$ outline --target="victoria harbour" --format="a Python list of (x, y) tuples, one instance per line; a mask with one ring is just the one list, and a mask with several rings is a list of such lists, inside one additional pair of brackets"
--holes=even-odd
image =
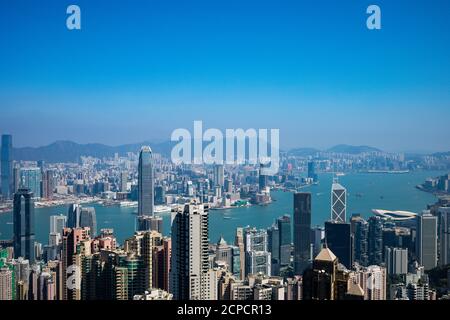
[[(354, 213), (358, 213), (367, 218), (371, 215), (371, 209), (405, 210), (419, 213), (426, 208), (427, 204), (435, 203), (436, 197), (431, 194), (419, 190), (414, 187), (423, 182), (426, 178), (440, 175), (443, 172), (435, 171), (419, 171), (402, 174), (350, 173), (340, 178), (340, 182), (346, 185), (348, 190), (348, 217)], [(257, 228), (267, 228), (273, 223), (275, 219), (285, 214), (293, 215), (293, 197), (292, 192), (276, 191), (272, 193), (274, 200), (271, 204), (220, 210), (211, 210), (209, 214), (209, 234), (210, 242), (216, 242), (222, 236), (229, 243), (233, 243), (237, 227), (253, 226)], [(135, 232), (136, 208), (112, 207), (107, 207), (97, 204), (91, 204), (96, 209), (98, 228), (112, 228), (120, 244)], [(306, 187), (300, 191), (312, 193), (312, 225), (320, 225), (330, 218), (330, 191), (332, 180), (332, 174), (319, 174), (320, 184)], [(49, 216), (67, 213), (67, 206), (36, 209), (36, 240), (46, 244), (49, 231)], [(12, 213), (5, 213), (0, 215), (0, 238), (10, 238), (12, 234)], [(163, 231), (165, 235), (170, 235), (170, 213), (160, 214), (163, 219)]]

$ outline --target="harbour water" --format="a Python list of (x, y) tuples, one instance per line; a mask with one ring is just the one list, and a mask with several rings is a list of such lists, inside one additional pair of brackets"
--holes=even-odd
[[(369, 173), (354, 173), (339, 177), (339, 182), (347, 188), (347, 220), (354, 213), (360, 213), (366, 217), (370, 216), (372, 209), (406, 210), (418, 213), (425, 209), (427, 204), (435, 203), (436, 199), (434, 195), (418, 190), (414, 187), (421, 183), (428, 177), (434, 177), (445, 173), (441, 172), (424, 171), (399, 174)], [(215, 243), (222, 234), (227, 242), (233, 242), (236, 228), (249, 225), (259, 228), (268, 228), (276, 218), (285, 214), (293, 215), (293, 196), (291, 192), (275, 191), (272, 194), (274, 202), (266, 206), (255, 206), (221, 210), (211, 210), (209, 219), (210, 241)], [(122, 244), (124, 240), (132, 235), (135, 229), (135, 208), (123, 207), (105, 207), (94, 203), (96, 211), (98, 229), (105, 228), (113, 228), (118, 241)], [(330, 192), (332, 180), (332, 174), (319, 174), (320, 185), (305, 187), (302, 192), (312, 192), (312, 225), (322, 225), (330, 216)], [(48, 243), (49, 223), (50, 215), (66, 214), (67, 207), (36, 208), (35, 226), (36, 240), (44, 244)], [(12, 213), (0, 214), (0, 239), (10, 239), (12, 235)], [(162, 213), (164, 234), (169, 236), (170, 230), (170, 213)]]

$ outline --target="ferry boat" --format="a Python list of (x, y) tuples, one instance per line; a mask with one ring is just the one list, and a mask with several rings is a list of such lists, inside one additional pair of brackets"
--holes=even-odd
[(122, 207), (136, 207), (138, 206), (138, 202), (132, 201), (123, 201), (119, 203), (119, 206)]
[(154, 211), (156, 213), (167, 213), (171, 212), (172, 208), (168, 206), (155, 206)]

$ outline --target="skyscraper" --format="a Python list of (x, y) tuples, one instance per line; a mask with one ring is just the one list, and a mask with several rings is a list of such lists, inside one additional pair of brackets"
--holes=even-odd
[(0, 301), (9, 301), (13, 300), (13, 293), (15, 288), (14, 281), (14, 274), (12, 270), (11, 270), (7, 267), (1, 267), (0, 270)]
[(267, 168), (262, 164), (260, 164), (259, 175), (259, 190), (261, 191), (265, 189), (268, 185), (268, 181)]
[(439, 231), (440, 251), (439, 264), (443, 266), (449, 264), (450, 264), (450, 207), (438, 207), (439, 221)]
[(50, 199), (49, 200), (53, 198), (53, 194), (55, 187), (54, 171), (52, 170), (47, 170), (43, 172), (42, 181), (42, 186), (41, 190), (42, 194), (42, 198), (46, 199)]
[(315, 171), (315, 163), (313, 161), (309, 161), (311, 162), (308, 162), (308, 167), (307, 174), (308, 178), (312, 179), (314, 183), (318, 181), (318, 177)]
[(429, 213), (429, 211), (426, 211), (422, 213), (422, 215), (417, 217), (417, 254), (420, 264), (424, 266), (425, 270), (429, 270), (435, 268), (437, 265), (437, 217)]
[(335, 180), (332, 185), (331, 194), (331, 220), (338, 222), (346, 222), (346, 189)]
[(77, 299), (77, 295), (79, 295), (80, 287), (71, 282), (72, 285), (68, 285), (69, 282), (68, 279), (78, 275), (76, 269), (71, 270), (70, 266), (74, 265), (74, 257), (77, 252), (77, 245), (86, 240), (90, 240), (89, 230), (82, 228), (64, 228), (62, 234), (62, 244), (61, 267), (61, 274), (63, 278), (61, 282), (61, 296), (62, 300), (73, 300)]
[(277, 219), (277, 227), (278, 225), (280, 239), (279, 244), (280, 245), (279, 252), (279, 259), (281, 267), (289, 265), (291, 260), (291, 244), (292, 240), (291, 229), (291, 219), (289, 215), (285, 215)]
[(5, 199), (10, 199), (12, 196), (13, 181), (12, 176), (13, 178), (12, 147), (12, 135), (2, 135), (1, 148), (1, 186), (2, 194)]
[(324, 227), (320, 226), (315, 226), (311, 231), (311, 240), (313, 249), (312, 256), (313, 257), (317, 256), (319, 254), (323, 247), (323, 242), (325, 238), (325, 231)]
[(137, 219), (137, 231), (148, 231), (152, 230), (161, 233), (163, 232), (163, 220), (161, 217), (155, 216), (139, 216)]
[(163, 186), (156, 186), (155, 189), (155, 205), (164, 205), (165, 203), (165, 190)]
[(17, 192), (19, 190), (21, 182), (20, 179), (20, 168), (19, 164), (15, 163), (13, 167), (12, 184), (12, 190), (11, 194), (13, 194)]
[[(259, 230), (255, 228), (245, 228), (244, 231), (245, 262), (246, 271), (246, 275), (253, 274), (262, 273), (269, 276), (271, 275), (271, 255), (268, 249), (268, 236), (267, 231), (263, 229)], [(277, 234), (279, 230), (275, 230), (275, 234)]]
[(124, 171), (120, 173), (120, 191), (123, 192), (127, 192), (128, 176), (128, 172)]
[(79, 204), (71, 204), (69, 207), (68, 212), (68, 216), (67, 227), (70, 228), (78, 228), (80, 227), (80, 223), (81, 207)]
[(224, 186), (224, 166), (220, 164), (216, 164), (215, 166), (214, 164), (214, 187), (217, 186), (218, 186), (221, 188), (225, 187)]
[(386, 268), (376, 265), (372, 265), (368, 267), (360, 267), (356, 270), (352, 276), (352, 281), (354, 281), (360, 285), (364, 292), (364, 300), (386, 300)]
[(84, 228), (89, 227), (90, 229), (90, 234), (92, 238), (96, 237), (97, 233), (97, 225), (95, 208), (91, 207), (81, 208), (79, 227)]
[[(141, 259), (142, 268), (140, 277), (142, 278), (141, 291), (144, 291), (149, 289), (158, 287), (158, 279), (159, 269), (164, 267), (164, 261), (160, 261), (158, 260), (164, 256), (158, 257), (158, 251), (164, 252), (163, 251), (162, 243), (163, 239), (161, 234), (155, 231), (146, 231), (142, 232), (136, 232), (134, 236), (126, 240), (125, 249), (128, 255), (134, 255)], [(138, 290), (133, 294), (139, 294)]]
[(380, 265), (383, 261), (383, 220), (378, 216), (371, 216), (368, 222), (369, 226), (368, 237), (368, 249), (369, 265)]
[(15, 258), (23, 257), (33, 263), (35, 259), (34, 254), (35, 241), (34, 220), (34, 204), (33, 195), (29, 189), (19, 189), (18, 192), (14, 194), (13, 217), (13, 230), (14, 254)]
[(242, 227), (236, 229), (235, 241), (235, 245), (238, 249), (239, 247), (240, 267), (240, 275), (239, 279), (243, 280), (245, 277), (245, 253), (244, 236), (244, 232)]
[(150, 216), (154, 214), (154, 182), (153, 171), (152, 156), (152, 152), (151, 147), (145, 146), (141, 148), (139, 157), (138, 176), (138, 190), (139, 194), (138, 199), (138, 215), (141, 216), (146, 215), (150, 215)]
[(216, 277), (215, 272), (209, 269), (209, 256), (208, 252), (209, 248), (208, 237), (208, 215), (209, 207), (205, 204), (199, 204), (193, 201), (179, 209), (174, 216), (171, 229), (172, 241), (171, 267), (170, 280), (171, 292), (176, 300), (213, 300), (216, 296)]
[(340, 262), (348, 268), (352, 268), (352, 241), (350, 224), (346, 223), (331, 221), (327, 221), (325, 224), (325, 241), (328, 247), (338, 258)]
[(311, 193), (295, 193), (294, 196), (294, 271), (295, 275), (302, 275), (305, 269), (309, 267), (310, 263), (311, 239)]
[(362, 217), (358, 215), (359, 216), (353, 216), (351, 222), (352, 229), (354, 240), (354, 260), (363, 266), (369, 266), (369, 257), (368, 252), (369, 254), (368, 248), (369, 224)]
[(217, 263), (223, 263), (227, 265), (228, 271), (232, 272), (233, 262), (232, 249), (230, 245), (227, 244), (227, 243), (222, 236), (217, 243), (216, 246), (214, 262)]
[(31, 167), (33, 168), (21, 168), (20, 171), (20, 187), (29, 189), (34, 195), (34, 197), (39, 198), (41, 197), (41, 191), (42, 173), (40, 168), (36, 167)]
[(62, 234), (63, 229), (66, 227), (67, 223), (67, 217), (64, 215), (53, 215), (55, 216), (50, 216), (50, 233), (57, 233)]
[(408, 270), (408, 249), (399, 248), (385, 247), (385, 263), (388, 275), (396, 275), (407, 274)]
[(279, 274), (280, 262), (280, 234), (278, 226), (274, 224), (267, 230), (268, 238), (268, 250), (271, 254), (271, 267), (272, 275), (277, 275)]
[(335, 300), (336, 292), (336, 277), (339, 260), (329, 248), (322, 248), (322, 249), (313, 262), (312, 268), (306, 269), (303, 276), (303, 298), (306, 300)]

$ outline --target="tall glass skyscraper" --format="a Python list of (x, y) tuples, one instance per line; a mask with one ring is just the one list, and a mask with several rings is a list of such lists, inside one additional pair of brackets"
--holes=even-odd
[(313, 161), (309, 161), (307, 167), (307, 174), (308, 178), (313, 179), (314, 182), (317, 182), (318, 180), (318, 176), (315, 171), (315, 163)]
[(277, 224), (279, 231), (280, 239), (279, 243), (280, 247), (279, 249), (280, 261), (280, 266), (286, 266), (290, 264), (292, 235), (291, 237), (291, 220), (289, 215), (285, 215), (277, 219)]
[(33, 263), (35, 259), (34, 252), (35, 242), (34, 219), (34, 201), (32, 192), (28, 189), (19, 189), (18, 192), (14, 195), (13, 218), (13, 232), (14, 254), (15, 258), (23, 257)]
[(214, 187), (217, 186), (218, 186), (222, 188), (224, 185), (224, 166), (220, 164), (216, 164), (214, 167)]
[(331, 221), (346, 223), (346, 189), (335, 180), (332, 185), (331, 196)]
[(333, 221), (325, 222), (325, 240), (328, 247), (338, 258), (340, 262), (348, 268), (351, 268), (353, 263), (352, 254), (352, 249), (351, 226), (349, 223), (345, 223)]
[(4, 198), (9, 199), (12, 197), (13, 192), (12, 191), (13, 183), (12, 175), (13, 177), (12, 154), (12, 135), (2, 135), (1, 146), (1, 186), (2, 194)]
[(81, 208), (80, 221), (80, 227), (82, 228), (89, 227), (90, 229), (90, 234), (92, 238), (96, 237), (97, 235), (97, 225), (95, 208), (91, 207)]
[(295, 275), (302, 275), (305, 269), (309, 267), (310, 263), (311, 241), (311, 193), (295, 193), (294, 196), (294, 269)]
[(138, 189), (139, 194), (138, 201), (138, 216), (149, 215), (154, 215), (154, 180), (153, 173), (152, 156), (152, 152), (151, 147), (145, 146), (141, 149), (139, 157), (138, 176)]
[(37, 198), (41, 196), (41, 189), (42, 173), (40, 168), (36, 167), (34, 168), (24, 168), (20, 169), (20, 180), (21, 178), (20, 187), (22, 188), (26, 188), (30, 190), (34, 195), (34, 197), (38, 197)]
[(383, 221), (380, 217), (376, 216), (369, 217), (368, 226), (368, 259), (369, 265), (380, 265), (383, 261)]
[(67, 217), (68, 215), (67, 227), (70, 228), (78, 228), (80, 227), (80, 223), (81, 207), (79, 204), (72, 204), (69, 206), (68, 213)]
[(280, 231), (277, 225), (273, 224), (267, 231), (268, 241), (268, 250), (271, 254), (271, 271), (272, 275), (277, 275), (279, 274), (280, 264)]
[(369, 225), (367, 221), (360, 216), (352, 216), (351, 224), (353, 228), (354, 242), (354, 261), (358, 262), (361, 265), (367, 267), (369, 264), (368, 246), (369, 246), (368, 242), (369, 234)]

